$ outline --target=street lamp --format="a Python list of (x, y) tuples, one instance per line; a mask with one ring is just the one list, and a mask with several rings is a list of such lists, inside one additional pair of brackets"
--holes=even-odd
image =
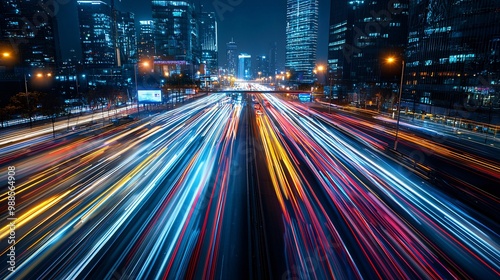
[[(326, 72), (327, 68), (323, 65), (319, 65), (312, 71), (316, 74), (318, 74)], [(329, 113), (331, 113), (332, 95), (332, 79), (333, 78), (329, 77), (330, 81), (330, 100)]]
[(322, 65), (318, 65), (317, 67), (313, 69), (313, 73), (318, 75), (319, 74), (324, 72), (325, 71), (325, 67)]
[[(402, 94), (403, 79), (404, 75), (405, 63), (404, 59), (401, 59), (401, 66), (402, 64), (400, 80), (399, 93), (397, 109), (397, 119), (396, 130), (394, 146), (394, 150), (397, 150), (398, 138), (399, 127), (400, 117), (400, 106)], [(385, 60), (390, 64), (395, 63), (397, 60), (393, 57), (389, 57)]]
[(333, 100), (333, 89), (332, 87), (333, 79), (332, 75), (329, 75), (329, 86), (330, 96), (329, 100), (330, 102), (329, 109), (329, 113), (331, 113), (332, 104)]
[[(24, 74), (25, 96), (26, 94), (27, 105), (28, 115), (30, 124), (30, 128), (32, 128), (32, 119), (30, 106), (29, 102), (28, 85), (27, 80), (27, 76), (28, 75)], [(45, 74), (41, 73), (37, 73), (35, 76), (38, 78), (43, 78)], [(52, 73), (47, 73), (46, 75), (47, 77), (51, 77), (52, 75)]]
[[(323, 74), (324, 71), (325, 73), (326, 67), (320, 64), (321, 65), (316, 66), (313, 71), (315, 75)], [(321, 81), (320, 82), (318, 78), (318, 82), (321, 86), (322, 85)], [(328, 113), (330, 113), (330, 108), (328, 108)], [(323, 89), (323, 93), (324, 95), (324, 91)], [(320, 79), (322, 80), (324, 79)]]
[[(140, 108), (139, 102), (138, 89), (137, 75), (139, 64), (139, 62), (136, 62), (134, 66), (134, 70), (135, 84), (137, 99), (137, 112), (139, 116)], [(141, 63), (144, 67), (149, 67), (149, 62), (147, 61), (145, 61)]]
[[(25, 73), (24, 75), (25, 94), (26, 95), (27, 103), (28, 117), (29, 115), (30, 128), (32, 128), (31, 111), (29, 108), (28, 87), (27, 89), (27, 78)], [(1, 54), (1, 58), (7, 60), (7, 61), (11, 59), (12, 59), (12, 53), (7, 51), (3, 51)]]
[(27, 101), (27, 107), (29, 120), (30, 126), (30, 128), (32, 128), (31, 111), (29, 107), (30, 106), (29, 103), (28, 90), (27, 83), (27, 79), (26, 74), (24, 74), (24, 78), (25, 92), (26, 97)]

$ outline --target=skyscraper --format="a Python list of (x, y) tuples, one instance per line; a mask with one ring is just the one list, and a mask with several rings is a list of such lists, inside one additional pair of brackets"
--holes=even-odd
[(211, 12), (201, 12), (199, 19), (200, 27), (199, 31), (201, 47), (202, 55), (202, 63), (205, 64), (205, 74), (208, 75), (213, 74), (217, 75), (218, 63), (218, 52), (217, 29), (217, 23), (215, 13)]
[(238, 71), (237, 76), (238, 74), (238, 79), (247, 80), (251, 80), (252, 78), (251, 63), (251, 55), (245, 53), (241, 53), (238, 57)]
[(137, 44), (135, 22), (135, 18), (133, 13), (127, 12), (121, 12), (117, 11), (117, 35), (118, 45), (121, 53), (121, 57), (122, 63), (130, 63), (137, 59)]
[(253, 74), (254, 78), (260, 78), (267, 77), (270, 75), (269, 66), (269, 60), (267, 56), (263, 55), (256, 56), (255, 63), (255, 64), (253, 68)]
[[(198, 35), (198, 23), (195, 12), (194, 5), (185, 1), (176, 1), (152, 0), (152, 13), (155, 24), (155, 45), (156, 57), (165, 63), (163, 67), (163, 72), (171, 70), (165, 69), (174, 67), (176, 72), (181, 71), (188, 75), (193, 75), (194, 69), (198, 70), (201, 59), (200, 47)], [(155, 64), (159, 64), (163, 62), (155, 62)]]
[[(342, 101), (347, 101), (347, 91), (357, 95), (356, 101), (364, 102), (382, 91), (382, 88), (392, 88), (394, 80), (384, 80), (384, 60), (387, 55), (398, 55), (402, 60), (407, 41), (408, 27), (407, 23), (408, 17), (408, 1), (360, 1), (334, 0), (331, 5), (328, 53), (328, 62), (329, 68), (328, 81), (333, 87), (332, 94), (334, 98), (338, 97)], [(392, 93), (388, 90), (387, 95), (388, 99)]]
[(8, 46), (15, 52), (18, 60), (24, 67), (40, 68), (55, 67), (56, 60), (60, 58), (59, 51), (57, 25), (55, 15), (48, 13), (44, 8), (41, 1), (29, 0), (3, 0), (0, 6), (0, 42)]
[(227, 43), (226, 46), (226, 50), (227, 68), (228, 74), (231, 75), (236, 76), (237, 66), (237, 45), (232, 39), (231, 42)]
[(138, 44), (138, 50), (139, 60), (153, 58), (155, 54), (155, 50), (154, 29), (154, 20), (144, 20), (139, 22), (140, 26)]
[(111, 7), (103, 1), (97, 0), (77, 0), (80, 32), (80, 39), (82, 47), (82, 63), (86, 65), (107, 67), (115, 65), (115, 51), (113, 42), (112, 15)]
[[(373, 89), (373, 85), (381, 82), (381, 76), (385, 70), (380, 68), (388, 55), (398, 55), (401, 59), (407, 44), (408, 28), (408, 0), (400, 0), (398, 1), (365, 1), (357, 5), (351, 1), (349, 3), (352, 12), (347, 13), (353, 15), (353, 32), (352, 37), (354, 49), (351, 50), (351, 78), (359, 90), (363, 88), (369, 91)], [(373, 11), (386, 11), (377, 13)]]
[(318, 0), (287, 0), (286, 23), (286, 49), (285, 64), (286, 70), (292, 72), (292, 78), (300, 82), (309, 83), (314, 81), (313, 71), (316, 63), (316, 56), (318, 29)]
[(347, 0), (332, 0), (330, 7), (330, 23), (329, 32), (328, 55), (328, 84), (334, 86), (328, 94), (328, 95), (332, 94), (336, 98), (343, 100), (348, 91), (352, 88), (351, 73), (351, 69), (352, 53), (355, 48), (353, 38), (353, 27), (354, 17), (353, 13), (355, 8), (357, 7), (356, 2), (349, 4)]
[[(462, 117), (474, 117), (469, 112), (483, 112), (485, 117), (482, 121), (487, 122), (491, 108), (500, 108), (500, 24), (500, 2), (491, 0), (473, 1), (447, 1), (423, 0), (410, 2), (410, 22), (407, 54), (406, 61), (405, 90), (402, 97), (410, 103), (415, 102), (416, 109), (432, 113), (445, 114)], [(462, 112), (467, 112), (464, 116)]]

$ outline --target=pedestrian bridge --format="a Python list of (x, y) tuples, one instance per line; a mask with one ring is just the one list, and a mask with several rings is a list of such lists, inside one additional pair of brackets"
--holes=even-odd
[(287, 94), (297, 95), (302, 93), (306, 93), (315, 95), (322, 94), (320, 93), (312, 93), (309, 91), (289, 90), (277, 90), (273, 91), (257, 90), (249, 90), (238, 89), (234, 90), (232, 90), (216, 91), (212, 92), (215, 93), (230, 93), (234, 92), (249, 93), (261, 93), (280, 94)]

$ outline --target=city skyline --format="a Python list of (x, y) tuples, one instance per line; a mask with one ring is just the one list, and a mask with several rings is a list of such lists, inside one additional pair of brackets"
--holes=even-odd
[(500, 277), (500, 144), (500, 24), (500, 0), (475, 1), (411, 0), (330, 0), (330, 9), (325, 9), (325, 0), (250, 1), (238, 0), (204, 0), (182, 1), (158, 0), (7, 0), (0, 2), (0, 169), (3, 186), (0, 222), (1, 279), (373, 279), (496, 279)]
[[(223, 1), (196, 0), (198, 1), (186, 1), (195, 4), (198, 10), (200, 3), (204, 7), (203, 11), (214, 12), (218, 25), (219, 59), (225, 58), (225, 48), (220, 48), (233, 39), (238, 45), (240, 51), (248, 53), (255, 56), (268, 54), (271, 44), (277, 41), (277, 62), (279, 67), (284, 68), (285, 58), (286, 3), (258, 1), (233, 1), (234, 5), (232, 6)], [(59, 6), (59, 11), (56, 16), (59, 20), (59, 27), (61, 38), (61, 48), (62, 58), (66, 59), (71, 56), (70, 49), (76, 49), (78, 54), (80, 49), (78, 33), (78, 21), (74, 21), (77, 16), (76, 1)], [(326, 64), (327, 56), (329, 13), (330, 6), (328, 0), (319, 0), (319, 26), (317, 54), (318, 62)], [(139, 30), (139, 20), (152, 20), (152, 10), (151, 1), (138, 1), (125, 0), (115, 3), (119, 11), (135, 13), (136, 29)], [(104, 2), (109, 3), (109, 0)]]

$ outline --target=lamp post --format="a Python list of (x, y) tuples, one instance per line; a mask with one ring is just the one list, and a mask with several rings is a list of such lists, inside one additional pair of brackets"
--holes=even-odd
[[(404, 59), (401, 59), (401, 66), (402, 64), (400, 80), (399, 93), (397, 109), (397, 118), (396, 129), (394, 146), (394, 150), (397, 150), (398, 138), (399, 129), (400, 115), (400, 106), (402, 94), (403, 79), (404, 75), (405, 63)], [(386, 59), (388, 63), (393, 63), (397, 60), (393, 57), (390, 57)]]
[[(135, 81), (135, 85), (137, 100), (137, 111), (139, 117), (140, 108), (139, 101), (138, 88), (137, 75), (139, 64), (139, 62), (136, 62), (134, 66), (134, 73)], [(149, 62), (145, 61), (141, 63), (144, 67), (149, 67)]]
[(24, 78), (25, 92), (27, 103), (28, 116), (29, 120), (30, 128), (32, 128), (31, 110), (30, 107), (28, 94), (27, 79), (26, 74), (24, 74)]
[[(3, 62), (5, 61), (9, 62), (8, 61), (11, 57), (11, 53), (6, 51), (2, 51), (0, 58), (0, 62), (2, 62), (2, 66), (4, 65)], [(4, 117), (2, 116), (0, 121), (1, 125), (1, 127), (4, 127)]]
[(329, 84), (330, 98), (329, 113), (331, 113), (332, 102), (333, 96), (333, 91), (332, 87), (333, 79), (332, 75), (329, 75)]
[(134, 73), (135, 81), (135, 85), (137, 100), (137, 111), (139, 117), (139, 111), (140, 109), (139, 104), (138, 91), (137, 74), (138, 63), (137, 62), (134, 66)]
[[(318, 65), (313, 71), (314, 73), (320, 75), (318, 74), (322, 74), (324, 73), (326, 69), (325, 66), (321, 65)], [(329, 114), (331, 111), (331, 106), (329, 106)], [(320, 85), (323, 85), (321, 84), (323, 83), (319, 82)], [(323, 89), (323, 93), (324, 95), (324, 91)], [(331, 91), (330, 94), (331, 96)], [(322, 78), (321, 80), (323, 80)]]
[[(55, 108), (53, 105), (49, 105), (51, 106), (49, 110), (50, 110), (50, 115), (52, 124), (53, 132), (53, 138), (55, 138), (55, 125), (56, 113)], [(35, 76), (37, 79), (50, 78), (52, 77), (52, 73), (48, 72), (49, 73), (40, 72), (38, 74), (37, 72)], [(27, 84), (25, 79), (25, 85)], [(26, 88), (27, 90), (27, 87)]]

